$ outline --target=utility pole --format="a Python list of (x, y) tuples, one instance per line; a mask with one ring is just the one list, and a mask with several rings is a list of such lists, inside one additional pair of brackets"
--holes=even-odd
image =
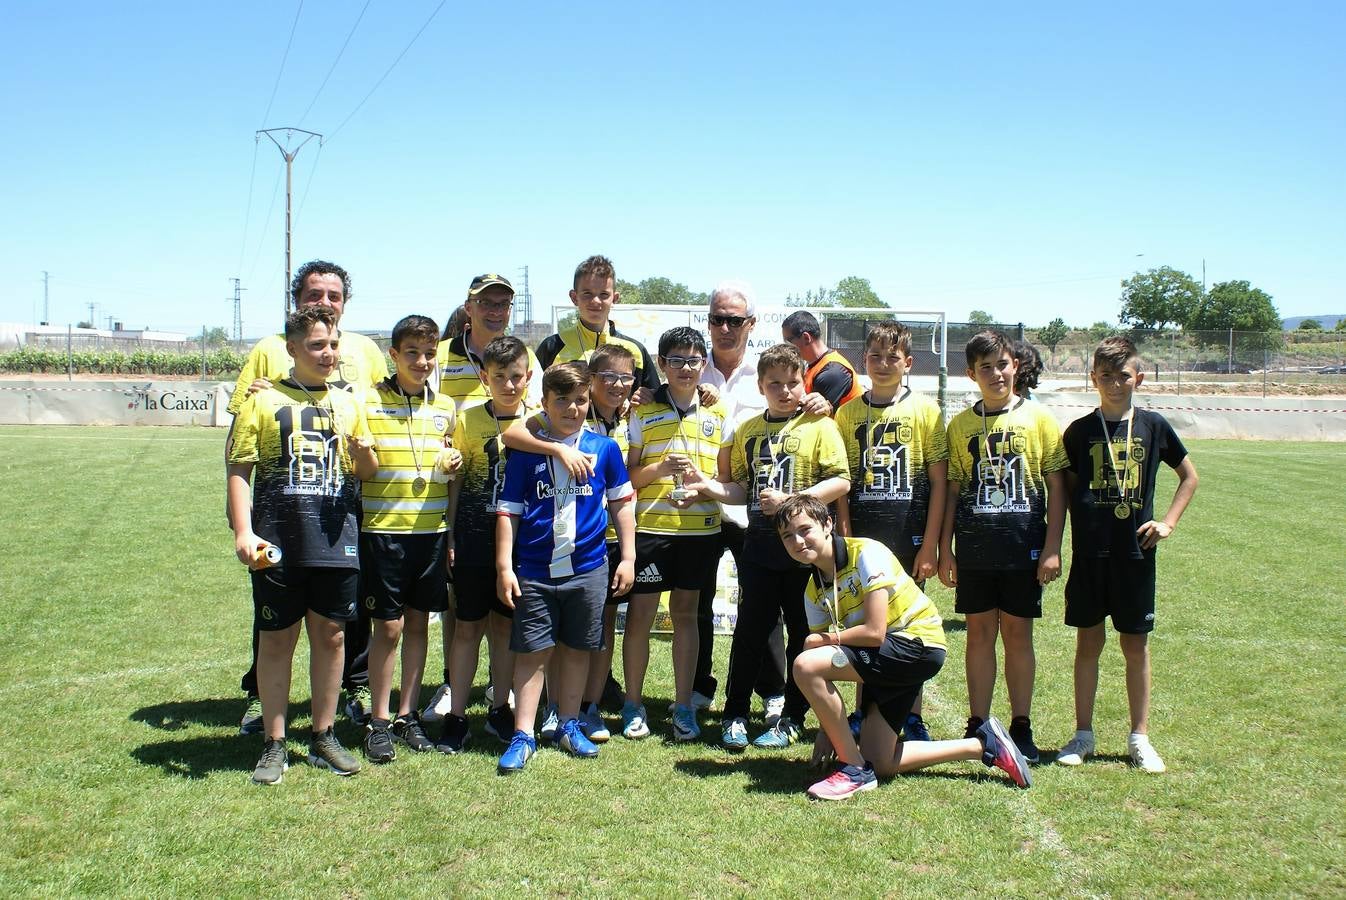
[(49, 307), (49, 271), (43, 270), (44, 284), (43, 315), (41, 325), (45, 326), (49, 324), (50, 320)]
[(90, 328), (96, 328), (95, 309), (96, 304), (92, 302), (88, 303), (89, 315), (88, 322)]
[(519, 297), (522, 301), (514, 303), (514, 328), (518, 328), (522, 325), (533, 323), (532, 300), (529, 284), (529, 266), (525, 265), (521, 270), (523, 274), (523, 289)]
[(231, 279), (234, 284), (234, 292), (232, 297), (233, 307), (233, 323), (232, 332), (237, 351), (242, 352), (242, 328), (241, 305), (241, 279), (236, 277)]
[[(285, 317), (288, 317), (290, 310), (289, 286), (291, 279), (292, 195), (292, 163), (300, 149), (314, 137), (318, 138), (321, 147), (323, 138), (321, 134), (291, 127), (259, 130), (255, 133), (259, 136), (265, 134), (279, 149), (286, 163), (286, 215), (285, 238), (285, 271), (283, 287)], [(288, 145), (295, 134), (306, 136), (291, 150)], [(275, 135), (283, 131), (286, 137), (284, 146)]]

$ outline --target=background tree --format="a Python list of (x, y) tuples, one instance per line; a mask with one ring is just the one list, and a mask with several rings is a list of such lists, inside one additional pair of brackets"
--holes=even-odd
[(847, 308), (859, 309), (868, 308), (887, 308), (888, 304), (879, 298), (868, 279), (857, 276), (847, 276), (840, 280), (833, 292), (833, 296), (840, 307)]
[(1166, 266), (1135, 274), (1122, 282), (1120, 321), (1144, 329), (1162, 329), (1168, 323), (1185, 327), (1201, 299), (1200, 285), (1187, 273)]
[(1096, 343), (1108, 337), (1121, 332), (1114, 324), (1104, 321), (1097, 321), (1087, 329), (1087, 333), (1091, 342)]
[(227, 346), (230, 342), (229, 332), (223, 327), (217, 326), (206, 330), (205, 337), (205, 344), (209, 347), (218, 347)]
[(1037, 332), (1037, 338), (1039, 342), (1047, 346), (1053, 361), (1057, 346), (1064, 340), (1068, 333), (1069, 329), (1063, 319), (1059, 317), (1053, 320)]
[(994, 324), (994, 319), (989, 313), (982, 310), (973, 310), (969, 313), (968, 322), (973, 325), (980, 326), (988, 326)]
[(1274, 305), (1271, 296), (1244, 280), (1216, 283), (1201, 300), (1186, 326), (1187, 330), (1196, 332), (1197, 341), (1207, 344), (1217, 344), (1228, 340), (1228, 334), (1231, 329), (1235, 332), (1235, 340), (1243, 349), (1268, 349), (1282, 345), (1281, 318)]
[(1343, 318), (1338, 319), (1335, 326), (1334, 331), (1342, 332), (1346, 332), (1346, 317), (1341, 317)]
[[(666, 277), (658, 276), (643, 279), (636, 287), (637, 302), (652, 305), (677, 305), (684, 306), (705, 305), (709, 299), (707, 294), (692, 291), (685, 284), (674, 282)], [(631, 302), (626, 297), (623, 291), (623, 302)]]
[(789, 294), (786, 298), (786, 306), (806, 308), (824, 308), (836, 306), (834, 291), (820, 284), (816, 290), (811, 289), (801, 294)]
[(76, 324), (75, 328), (86, 329), (91, 329), (94, 327), (92, 322), (85, 320), (81, 320)]
[(622, 303), (635, 305), (642, 302), (639, 286), (635, 284), (621, 279), (617, 279), (615, 285), (615, 289), (619, 295)]
[(1325, 330), (1321, 322), (1316, 319), (1310, 318), (1302, 321), (1298, 326), (1297, 330), (1311, 332), (1321, 332)]

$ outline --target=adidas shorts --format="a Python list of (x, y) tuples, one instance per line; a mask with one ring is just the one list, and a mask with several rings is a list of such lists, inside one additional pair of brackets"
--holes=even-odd
[(720, 535), (667, 535), (636, 532), (636, 575), (631, 594), (659, 593), (676, 589), (699, 591), (714, 583), (722, 548)]

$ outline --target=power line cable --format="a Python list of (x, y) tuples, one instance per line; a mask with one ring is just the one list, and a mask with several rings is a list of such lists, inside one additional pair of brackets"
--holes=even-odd
[(282, 168), (277, 173), (273, 188), (273, 192), (266, 218), (259, 239), (259, 243), (254, 255), (247, 280), (251, 282), (260, 258), (272, 216), (274, 212), (284, 169)]
[(294, 215), (295, 223), (297, 223), (304, 209), (309, 192), (313, 182), (322, 153), (324, 144), (320, 143), (316, 154), (298, 207)]
[(300, 0), (296, 11), (291, 30), (268, 104), (261, 123), (262, 127), (266, 126), (278, 89), (281, 80), (296, 31), (303, 5), (303, 0)]
[(364, 5), (334, 60), (309, 104), (300, 117), (298, 124), (303, 125), (304, 121), (318, 99), (335, 70), (360, 23), (372, 0), (366, 0)]
[(245, 220), (238, 264), (236, 271), (241, 274), (246, 253), (246, 243), (249, 229), (257, 160), (259, 148), (259, 139), (255, 137), (254, 150), (249, 178), (248, 197), (245, 209)]
[(447, 0), (442, 0), (416, 33), (370, 90), (356, 106), (326, 138), (329, 143), (359, 111), (392, 72), (446, 4)]

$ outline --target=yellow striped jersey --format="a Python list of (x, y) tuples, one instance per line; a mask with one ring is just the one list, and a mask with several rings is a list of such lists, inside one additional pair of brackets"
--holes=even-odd
[(834, 583), (825, 585), (818, 570), (814, 569), (805, 590), (805, 608), (810, 630), (816, 633), (829, 631), (833, 623), (833, 589), (835, 585), (835, 609), (839, 630), (864, 624), (865, 619), (864, 600), (871, 592), (882, 590), (887, 592), (887, 631), (912, 639), (919, 639), (927, 646), (947, 648), (941, 617), (935, 605), (914, 582), (891, 551), (877, 540), (853, 537), (845, 538), (834, 532), (833, 543), (836, 565), (836, 577)]
[(874, 404), (869, 391), (842, 406), (835, 418), (847, 451), (851, 485), (848, 500), (852, 535), (875, 538), (901, 556), (914, 557), (923, 542), (932, 486), (927, 467), (948, 459), (948, 448), (941, 412), (936, 401), (907, 389), (894, 400), (884, 404)]
[(761, 512), (759, 498), (761, 491), (769, 487), (788, 494), (802, 491), (832, 477), (849, 478), (845, 449), (835, 422), (830, 417), (799, 412), (785, 419), (776, 419), (768, 412), (750, 418), (738, 425), (733, 436), (731, 455), (731, 478), (747, 488), (748, 524), (744, 537), (745, 557), (764, 567), (776, 570), (796, 569), (798, 565), (786, 552), (771, 520)]
[[(477, 405), (488, 399), (490, 393), (477, 374), (483, 370), (482, 360), (468, 347), (466, 338), (467, 332), (460, 336), (439, 342), (436, 359), (438, 370), (440, 392), (453, 399), (460, 411), (471, 405)], [(538, 405), (541, 401), (541, 381), (542, 369), (532, 349), (528, 349), (528, 367), (532, 374), (524, 400)]]
[(985, 415), (979, 402), (957, 414), (948, 425), (949, 480), (960, 485), (955, 514), (955, 550), (959, 566), (974, 569), (1034, 569), (1046, 537), (1047, 474), (1066, 469), (1069, 464), (1058, 423), (1049, 411), (1032, 400), (1017, 399), (1005, 410)]
[(610, 319), (604, 332), (596, 333), (584, 326), (577, 317), (573, 323), (546, 337), (537, 346), (537, 357), (544, 369), (554, 364), (577, 360), (588, 361), (596, 348), (608, 343), (624, 347), (633, 354), (637, 387), (645, 386), (653, 390), (661, 385), (659, 373), (645, 347), (638, 341), (618, 331)]
[[(472, 565), (493, 566), (497, 504), (503, 484), (507, 451), (499, 437), (520, 415), (501, 417), (497, 423), (492, 403), (486, 401), (459, 411), (452, 443), (463, 455), (463, 463), (457, 477), (460, 483), (453, 535), (456, 559), (460, 562)], [(533, 410), (521, 409), (520, 414), (529, 415)]]
[(374, 479), (362, 482), (363, 530), (381, 533), (437, 533), (446, 530), (448, 483), (438, 483), (432, 478), (436, 457), (453, 435), (456, 422), (455, 405), (451, 399), (426, 387), (423, 395), (404, 394), (394, 374), (366, 394), (365, 409), (370, 430), (374, 437), (380, 465)]
[[(657, 463), (670, 453), (685, 455), (710, 479), (716, 478), (719, 450), (732, 442), (733, 426), (722, 403), (704, 407), (695, 400), (689, 410), (679, 410), (665, 386), (655, 389), (653, 400), (636, 408), (631, 414), (628, 426), (629, 449), (639, 452), (638, 463), (643, 466)], [(706, 498), (699, 499), (683, 510), (675, 507), (669, 498), (669, 492), (675, 488), (674, 477), (666, 476), (655, 480), (639, 489), (636, 504), (637, 531), (648, 533), (668, 535), (696, 535), (719, 533), (721, 512), (718, 501)]]
[(228, 459), (231, 464), (253, 463), (253, 533), (279, 547), (283, 555), (282, 565), (358, 568), (359, 488), (345, 444), (345, 436), (371, 437), (361, 399), (351, 396), (343, 382), (307, 390), (285, 377), (271, 387), (247, 397), (234, 421), (233, 442)]
[[(361, 333), (340, 331), (338, 337), (339, 364), (327, 380), (331, 382), (340, 381), (352, 386), (371, 387), (389, 375), (387, 354), (371, 339)], [(258, 341), (246, 358), (227, 408), (231, 414), (237, 415), (246, 398), (249, 386), (260, 377), (274, 383), (290, 375), (293, 366), (284, 335), (270, 335)]]

